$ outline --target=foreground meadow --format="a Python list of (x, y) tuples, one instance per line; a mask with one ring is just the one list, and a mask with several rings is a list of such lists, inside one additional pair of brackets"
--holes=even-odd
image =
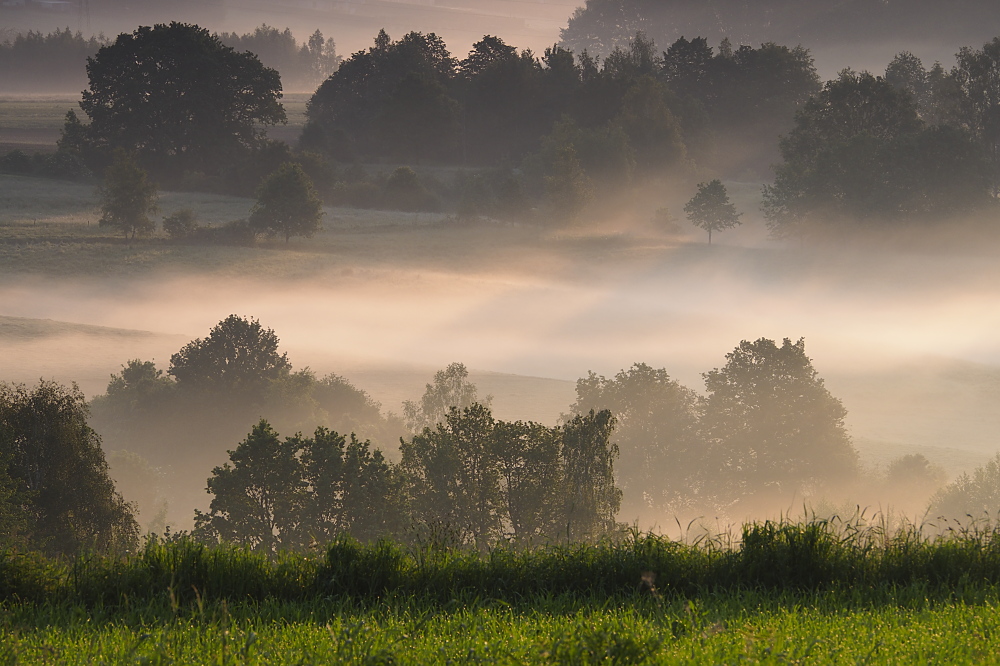
[(132, 557), (87, 556), (64, 562), (6, 552), (0, 558), (0, 657), (7, 663), (263, 664), (650, 663), (995, 663), (1000, 645), (1000, 549), (995, 528), (957, 530), (935, 539), (910, 526), (890, 535), (877, 526), (812, 520), (806, 523), (765, 523), (745, 526), (738, 547), (712, 538), (690, 544), (639, 534), (595, 546), (551, 546), (522, 550), (502, 546), (482, 553), (452, 546), (333, 543), (324, 556), (283, 554), (272, 557), (233, 548), (200, 546), (183, 540), (167, 544), (151, 543)]
[(309, 604), (208, 604), (180, 614), (164, 604), (120, 611), (89, 611), (73, 606), (32, 607), (8, 605), (1, 608), (4, 638), (0, 659), (9, 664), (192, 664), (359, 664), (688, 663), (692, 664), (751, 663), (883, 664), (904, 663), (995, 663), (1000, 645), (1000, 619), (997, 590), (977, 590), (966, 598), (949, 599), (944, 593), (929, 599), (921, 589), (902, 589), (880, 602), (852, 601), (850, 594), (767, 594), (748, 591), (659, 601), (623, 596), (586, 599), (560, 595), (513, 604), (462, 597), (444, 605), (396, 598), (365, 606), (326, 600)]

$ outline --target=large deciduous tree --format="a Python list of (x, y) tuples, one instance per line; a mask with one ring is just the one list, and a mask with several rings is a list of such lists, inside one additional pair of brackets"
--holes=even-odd
[(804, 339), (793, 342), (786, 337), (780, 347), (771, 340), (762, 338), (752, 342), (744, 341), (732, 352), (726, 355), (727, 364), (705, 374), (707, 395), (703, 420), (704, 431), (710, 451), (710, 463), (717, 474), (714, 480), (720, 502), (735, 501), (753, 494), (763, 494), (786, 500), (796, 492), (809, 493), (852, 478), (857, 470), (857, 454), (844, 427), (846, 411), (840, 401), (830, 394), (805, 352)]
[(298, 164), (286, 162), (263, 180), (257, 190), (257, 201), (252, 210), (249, 221), (251, 228), (256, 232), (271, 236), (276, 235), (283, 236), (287, 244), (291, 236), (312, 236), (319, 227), (323, 214), (322, 203), (310, 178)]
[(280, 103), (281, 83), (277, 71), (264, 67), (253, 53), (238, 53), (201, 27), (174, 22), (142, 27), (129, 34), (120, 34), (113, 44), (102, 47), (87, 63), (89, 85), (80, 104), (90, 119), (89, 135), (96, 147), (118, 147), (137, 151), (144, 163), (177, 172), (185, 170), (212, 172), (233, 161), (242, 149), (256, 146), (264, 133), (260, 127), (285, 121), (285, 113)]
[(763, 210), (772, 234), (779, 237), (825, 229), (836, 229), (848, 222), (911, 222), (946, 217), (985, 204), (989, 190), (988, 169), (984, 163), (982, 149), (962, 127), (924, 127), (917, 114), (916, 102), (908, 90), (865, 72), (844, 71), (806, 104), (797, 115), (794, 129), (780, 143), (783, 162), (775, 167), (775, 183), (764, 188)]
[(642, 512), (671, 510), (676, 511), (696, 501), (703, 480), (704, 454), (700, 436), (699, 415), (700, 403), (696, 394), (670, 377), (664, 369), (655, 369), (645, 363), (637, 363), (609, 378), (590, 372), (587, 377), (579, 379), (576, 386), (577, 401), (571, 408), (574, 414), (584, 415), (593, 410), (609, 409), (618, 421), (612, 441), (622, 453), (616, 471), (627, 503), (628, 517), (633, 518)]
[(171, 356), (168, 374), (174, 376), (180, 386), (211, 388), (222, 391), (240, 393), (260, 390), (270, 382), (288, 375), (292, 366), (285, 355), (277, 352), (279, 340), (273, 330), (262, 326), (258, 320), (245, 318), (234, 314), (228, 317), (213, 328), (205, 339), (196, 339)]

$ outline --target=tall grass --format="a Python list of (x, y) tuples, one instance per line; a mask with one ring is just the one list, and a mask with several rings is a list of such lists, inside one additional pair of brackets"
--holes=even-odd
[(124, 557), (85, 555), (61, 561), (11, 551), (0, 553), (0, 598), (41, 603), (59, 600), (93, 607), (157, 601), (177, 607), (212, 601), (247, 602), (273, 600), (296, 602), (320, 599), (376, 600), (388, 596), (409, 595), (445, 603), (462, 597), (516, 602), (548, 596), (680, 596), (737, 590), (772, 591), (869, 590), (921, 586), (960, 590), (1000, 585), (1000, 527), (980, 522), (929, 536), (919, 526), (905, 525), (893, 530), (859, 521), (814, 520), (805, 522), (773, 521), (745, 525), (740, 539), (718, 538), (684, 542), (638, 531), (617, 542), (520, 548), (499, 546), (485, 553), (458, 548), (407, 547), (386, 540), (366, 546), (346, 538), (331, 544), (324, 554), (278, 553), (275, 557), (230, 546), (207, 546), (186, 540), (167, 543), (151, 540), (139, 553)]

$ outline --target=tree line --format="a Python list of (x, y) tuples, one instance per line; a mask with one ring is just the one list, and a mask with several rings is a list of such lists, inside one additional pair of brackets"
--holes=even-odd
[[(0, 160), (0, 170), (37, 170), (54, 175), (106, 171), (118, 149), (133, 154), (140, 165), (167, 186), (248, 194), (285, 164), (297, 163), (329, 203), (417, 210), (438, 209), (444, 198), (462, 216), (525, 216), (533, 209), (548, 218), (574, 217), (596, 202), (698, 167), (727, 171), (777, 160), (774, 183), (764, 188), (764, 213), (774, 236), (804, 236), (816, 230), (840, 230), (856, 222), (910, 224), (976, 211), (991, 204), (1000, 185), (1000, 161), (993, 119), (999, 106), (1000, 37), (980, 49), (963, 48), (951, 72), (936, 64), (928, 70), (911, 53), (900, 53), (882, 75), (845, 71), (821, 87), (807, 49), (766, 43), (757, 48), (680, 37), (663, 51), (641, 32), (602, 58), (553, 46), (540, 57), (487, 35), (460, 61), (451, 54), (437, 35), (412, 32), (394, 41), (383, 30), (370, 48), (351, 55), (318, 88), (308, 103), (306, 124), (297, 149), (266, 138), (265, 127), (285, 122), (281, 76), (249, 51), (239, 52), (200, 27), (176, 23), (142, 28), (100, 48), (86, 65), (90, 84), (80, 104), (88, 123), (70, 111), (56, 152), (35, 165), (26, 155), (11, 153)], [(360, 164), (375, 161), (465, 165), (451, 186), (426, 181), (406, 166), (374, 182)], [(287, 41), (291, 36), (263, 26), (245, 40), (247, 44)], [(329, 46), (315, 34), (305, 51), (326, 54)]]
[[(827, 389), (806, 354), (804, 341), (745, 340), (725, 357), (727, 363), (704, 374), (704, 394), (682, 386), (664, 370), (637, 363), (609, 378), (592, 372), (577, 382), (576, 400), (557, 426), (494, 418), (488, 396), (480, 397), (463, 364), (455, 363), (436, 374), (419, 401), (406, 402), (402, 416), (383, 415), (379, 404), (338, 375), (317, 379), (309, 369), (294, 371), (274, 332), (254, 320), (232, 315), (173, 355), (167, 374), (148, 361), (132, 360), (111, 378), (106, 393), (87, 404), (78, 389), (42, 381), (38, 386), (0, 385), (0, 521), (3, 546), (57, 554), (91, 550), (123, 552), (135, 548), (141, 531), (165, 532), (168, 501), (186, 505), (206, 489), (212, 498), (208, 511), (196, 513), (193, 537), (208, 542), (229, 541), (265, 551), (309, 548), (345, 534), (366, 542), (389, 536), (403, 542), (438, 542), (485, 547), (500, 543), (590, 542), (621, 533), (632, 519), (706, 516), (739, 519), (755, 506), (787, 506), (792, 498), (822, 503), (852, 497), (874, 483), (893, 496), (931, 496), (929, 513), (954, 518), (1000, 511), (996, 460), (944, 487), (944, 473), (917, 453), (893, 460), (877, 479), (863, 470), (844, 424), (846, 409)], [(224, 455), (223, 443), (239, 441)]]

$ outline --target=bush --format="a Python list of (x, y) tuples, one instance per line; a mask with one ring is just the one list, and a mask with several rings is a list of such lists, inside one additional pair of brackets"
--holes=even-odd
[(440, 201), (435, 195), (428, 191), (420, 181), (416, 173), (409, 167), (404, 166), (396, 169), (388, 178), (384, 187), (384, 202), (387, 208), (396, 210), (409, 211), (435, 211), (440, 209)]
[(24, 175), (32, 173), (33, 167), (31, 159), (27, 154), (20, 150), (13, 150), (4, 155), (0, 160), (0, 172), (9, 174)]
[(183, 239), (192, 235), (199, 228), (197, 222), (194, 212), (190, 209), (182, 209), (163, 219), (163, 227), (164, 231), (170, 239), (175, 240)]

